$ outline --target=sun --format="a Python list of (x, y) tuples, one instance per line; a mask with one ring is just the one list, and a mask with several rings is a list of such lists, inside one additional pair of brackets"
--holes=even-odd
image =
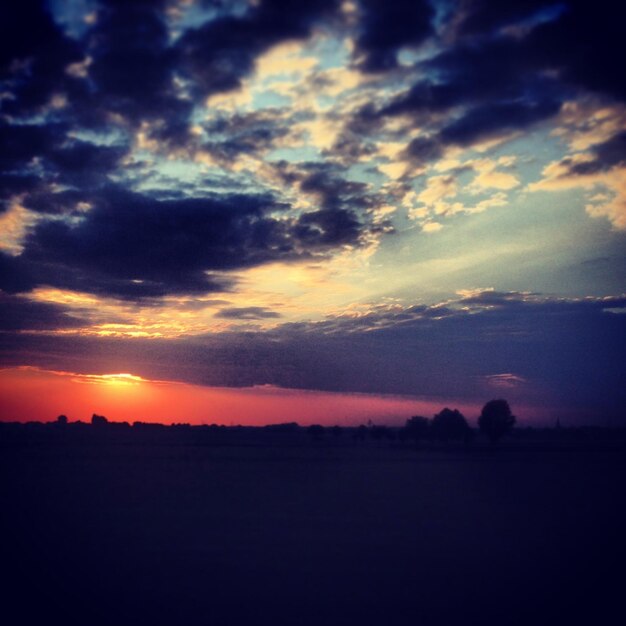
[(152, 397), (153, 392), (151, 381), (130, 373), (121, 372), (117, 373), (84, 376), (80, 382), (89, 383), (83, 387), (90, 401), (108, 416), (127, 417), (135, 415), (137, 411), (143, 410)]
[(119, 373), (115, 374), (107, 374), (96, 377), (93, 377), (101, 380), (95, 382), (100, 382), (103, 384), (117, 386), (134, 386), (146, 382), (142, 377), (130, 374), (131, 373)]
[(145, 378), (128, 373), (116, 373), (114, 374), (89, 374), (73, 375), (72, 380), (77, 383), (98, 384), (114, 386), (134, 386), (148, 382)]

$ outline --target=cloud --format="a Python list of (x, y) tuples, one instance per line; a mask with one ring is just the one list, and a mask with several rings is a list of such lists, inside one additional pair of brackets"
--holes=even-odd
[(571, 175), (589, 175), (607, 171), (617, 166), (621, 166), (626, 165), (626, 130), (618, 133), (604, 142), (593, 145), (591, 149), (592, 159), (572, 164), (569, 173)]
[(131, 3), (106, 3), (99, 7), (97, 19), (85, 36), (91, 60), (88, 70), (90, 81), (94, 89), (93, 95), (82, 103), (81, 112), (85, 117), (90, 114), (84, 110), (89, 103), (95, 108), (90, 117), (103, 119), (107, 114), (114, 113), (136, 126), (144, 119), (165, 120), (167, 128), (175, 128), (181, 119), (186, 119), (191, 110), (190, 104), (174, 80), (174, 75), (177, 62), (176, 54), (169, 44), (169, 35), (163, 12), (165, 1)]
[(15, 255), (20, 253), (23, 249), (22, 242), (25, 235), (38, 220), (37, 214), (30, 211), (17, 203), (14, 203), (7, 211), (0, 215), (0, 251)]
[(391, 231), (390, 222), (376, 218), (376, 209), (385, 204), (383, 196), (371, 190), (367, 183), (349, 180), (346, 175), (346, 168), (338, 164), (307, 162), (295, 165), (282, 161), (273, 163), (273, 173), (284, 184), (291, 187), (295, 186), (300, 193), (298, 201), (303, 204), (303, 197), (310, 198), (310, 202), (305, 202), (321, 208), (302, 213), (295, 223), (295, 233), (304, 244), (316, 246), (360, 245), (368, 242), (372, 236)]
[(287, 111), (279, 109), (268, 109), (258, 112), (236, 113), (228, 117), (220, 117), (204, 124), (202, 128), (208, 137), (226, 137), (222, 140), (213, 140), (199, 143), (199, 148), (209, 154), (219, 162), (226, 164), (231, 163), (240, 155), (255, 155), (264, 153), (273, 148), (276, 141), (290, 133), (290, 129), (279, 122), (286, 116)]
[[(558, 191), (577, 188), (582, 188), (588, 191), (590, 195), (585, 208), (588, 214), (594, 217), (606, 217), (616, 229), (622, 230), (626, 229), (626, 133), (620, 132), (605, 141), (592, 145), (589, 151), (572, 154), (549, 164), (543, 169), (543, 179), (528, 185), (529, 191)], [(598, 192), (605, 189), (606, 193)]]
[(436, 232), (442, 229), (443, 225), (442, 224), (437, 222), (428, 221), (424, 223), (423, 223), (421, 227), (422, 231), (427, 233)]
[[(92, 196), (92, 207), (76, 221), (40, 220), (26, 236), (20, 256), (4, 259), (6, 271), (0, 272), (0, 287), (11, 292), (28, 290), (40, 285), (127, 298), (156, 297), (178, 293), (198, 294), (231, 289), (234, 281), (224, 273), (277, 261), (295, 261), (325, 254), (348, 244), (359, 245), (361, 236), (367, 230), (351, 209), (338, 206), (329, 200), (324, 207), (298, 216), (286, 214), (287, 207), (268, 195), (222, 194), (198, 198), (162, 199), (109, 187)], [(312, 177), (303, 181), (310, 191), (329, 192), (322, 181)]]
[(512, 373), (501, 373), (497, 374), (487, 375), (485, 378), (488, 385), (500, 389), (512, 389), (527, 382), (525, 378)]
[(619, 66), (620, 28), (615, 15), (615, 5), (610, 2), (603, 0), (591, 10), (589, 3), (582, 0), (568, 0), (561, 4), (550, 4), (540, 0), (516, 0), (505, 3), (472, 1), (463, 4), (463, 18), (457, 21), (456, 37), (460, 40), (482, 37), (510, 36), (522, 50), (527, 64), (536, 70), (551, 68), (558, 69), (561, 79), (593, 91), (601, 91), (621, 99), (626, 97), (623, 81), (619, 80)]
[(4, 332), (11, 331), (45, 331), (74, 329), (89, 326), (89, 319), (76, 311), (70, 311), (61, 305), (37, 302), (18, 296), (13, 296), (0, 292), (0, 331)]
[(324, 16), (328, 16), (336, 7), (335, 0), (305, 0), (296, 4), (263, 0), (250, 7), (242, 16), (227, 15), (211, 20), (198, 27), (187, 30), (176, 43), (176, 50), (181, 62), (181, 68), (193, 82), (193, 89), (204, 96), (214, 93), (231, 91), (240, 88), (243, 78), (253, 72), (256, 58), (278, 44), (308, 37), (314, 24)]
[(432, 4), (424, 0), (397, 0), (390, 2), (383, 0), (359, 0), (360, 19), (360, 31), (356, 39), (354, 54), (360, 67), (365, 71), (372, 72), (387, 71), (398, 67), (398, 52), (405, 46), (418, 47), (433, 31), (431, 23), (434, 16), (434, 10)]
[(464, 146), (504, 134), (525, 129), (558, 113), (560, 106), (560, 102), (549, 100), (534, 102), (519, 102), (488, 104), (471, 109), (464, 116), (445, 127), (441, 132), (441, 139), (444, 143)]
[(272, 48), (266, 53), (257, 58), (256, 67), (256, 79), (260, 80), (264, 80), (270, 77), (285, 75), (293, 76), (307, 73), (317, 66), (319, 62), (317, 58), (303, 54), (302, 47), (299, 43), (291, 41)]
[(526, 382), (507, 389), (507, 399), (550, 404), (556, 407), (618, 412), (626, 399), (621, 381), (626, 315), (611, 314), (611, 310), (626, 308), (625, 297), (572, 299), (558, 299), (536, 294), (478, 291), (468, 296), (432, 305), (376, 305), (360, 313), (350, 312), (317, 322), (285, 323), (263, 333), (228, 331), (201, 336), (156, 339), (0, 334), (0, 355), (4, 363), (20, 365), (24, 354), (34, 355), (30, 364), (56, 370), (62, 362), (68, 370), (84, 373), (127, 370), (146, 378), (173, 380), (209, 385), (242, 386), (269, 384), (291, 388), (378, 393), (454, 395), (484, 399), (487, 380)]
[(5, 122), (0, 122), (0, 141), (3, 147), (0, 157), (0, 166), (3, 170), (17, 172), (26, 169), (34, 158), (49, 151), (52, 147), (58, 145), (63, 139), (68, 128), (65, 124), (53, 123), (47, 125), (37, 124), (9, 124)]
[(282, 317), (279, 313), (265, 309), (266, 308), (255, 306), (250, 307), (237, 307), (223, 308), (215, 314), (215, 317), (224, 319), (247, 320), (273, 319)]
[(487, 159), (480, 159), (471, 163), (471, 167), (477, 171), (477, 175), (471, 183), (471, 187), (477, 191), (488, 189), (509, 190), (520, 185), (519, 179), (512, 173), (498, 169), (498, 165), (507, 165), (509, 160), (501, 158), (497, 160)]
[(65, 36), (52, 18), (44, 0), (27, 0), (17, 3), (4, 3), (0, 11), (0, 80), (12, 96), (3, 105), (3, 112), (12, 115), (38, 114), (45, 108), (55, 93), (78, 93), (71, 80), (65, 73), (65, 66), (82, 60), (82, 53), (79, 45)]
[[(589, 4), (575, 1), (557, 5), (525, 1), (505, 3), (470, 1), (440, 13), (440, 47), (432, 47), (436, 53), (419, 55), (407, 77), (414, 83), (383, 103), (376, 101), (367, 104), (356, 114), (354, 123), (372, 133), (380, 130), (381, 121), (393, 117), (408, 117), (429, 130), (428, 138), (421, 137), (408, 146), (407, 155), (420, 164), (432, 162), (441, 157), (445, 146), (474, 147), (486, 141), (505, 140), (557, 115), (566, 94), (600, 93), (623, 100), (626, 95), (622, 81), (618, 81), (619, 35), (610, 10), (589, 10)], [(597, 65), (583, 51), (586, 44)]]

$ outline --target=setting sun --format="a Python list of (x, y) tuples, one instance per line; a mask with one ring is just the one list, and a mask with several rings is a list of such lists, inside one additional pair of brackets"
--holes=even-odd
[(120, 373), (116, 374), (92, 375), (76, 376), (72, 379), (76, 382), (83, 383), (103, 384), (113, 386), (134, 386), (146, 382), (143, 378), (127, 373)]

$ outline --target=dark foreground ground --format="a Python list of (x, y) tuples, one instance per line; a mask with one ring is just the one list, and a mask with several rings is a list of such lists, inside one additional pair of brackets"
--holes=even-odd
[(410, 445), (373, 442), (322, 442), (269, 439), (206, 445), (163, 441), (0, 442), (0, 487), (2, 526), (2, 622), (5, 626), (35, 624), (183, 625), (279, 624), (341, 625), (568, 624), (625, 624), (626, 457), (623, 445), (540, 445), (535, 442), (499, 446), (429, 446), (417, 451)]

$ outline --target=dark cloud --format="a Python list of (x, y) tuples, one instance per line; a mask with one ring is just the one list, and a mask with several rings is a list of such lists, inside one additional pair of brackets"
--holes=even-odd
[(569, 174), (574, 175), (589, 175), (607, 171), (617, 166), (626, 164), (626, 130), (615, 135), (608, 140), (599, 144), (594, 145), (591, 150), (593, 155), (593, 160), (572, 164), (569, 170)]
[(620, 74), (621, 42), (621, 22), (624, 17), (623, 11), (619, 5), (608, 0), (602, 0), (592, 5), (584, 0), (568, 0), (557, 4), (527, 0), (518, 0), (510, 3), (486, 2), (469, 2), (470, 11), (467, 18), (461, 25), (460, 35), (475, 35), (491, 33), (495, 27), (501, 27), (517, 23), (523, 18), (535, 18), (536, 25), (519, 43), (528, 64), (538, 72), (545, 70), (557, 71), (562, 81), (588, 90), (605, 93), (619, 99), (626, 98), (626, 88)]
[(319, 166), (309, 163), (300, 180), (300, 189), (306, 193), (313, 193), (320, 196), (323, 207), (327, 209), (337, 208), (345, 203), (363, 198), (367, 186), (363, 183), (345, 179), (340, 174), (340, 170), (331, 166)]
[(454, 46), (446, 48), (434, 57), (420, 63), (419, 66), (429, 77), (414, 84), (411, 88), (388, 104), (381, 112), (386, 115), (446, 111), (455, 106), (477, 103), (493, 98), (505, 101), (528, 97), (538, 92), (545, 94), (550, 81), (538, 76), (527, 60), (525, 52), (517, 40), (498, 39), (493, 41), (469, 44), (461, 42)]
[(360, 32), (356, 40), (355, 55), (360, 61), (359, 65), (363, 70), (371, 72), (387, 71), (398, 67), (397, 53), (405, 46), (417, 47), (432, 33), (433, 5), (426, 0), (360, 0), (359, 7), (362, 15), (359, 27)]
[(477, 141), (502, 135), (504, 133), (526, 129), (536, 123), (555, 115), (560, 109), (562, 103), (548, 100), (537, 102), (520, 102), (488, 104), (472, 109), (459, 119), (445, 127), (440, 134), (440, 138), (444, 143), (465, 146)]
[(22, 204), (35, 211), (47, 214), (72, 212), (78, 202), (87, 202), (92, 188), (96, 188), (106, 183), (109, 175), (119, 167), (121, 159), (127, 154), (128, 147), (124, 145), (99, 145), (72, 137), (66, 124), (60, 123), (38, 124), (0, 124), (0, 202), (5, 209), (14, 195), (23, 195)]
[(336, 140), (331, 149), (323, 151), (324, 156), (334, 159), (346, 166), (352, 165), (364, 160), (368, 157), (373, 157), (377, 152), (376, 147), (373, 143), (362, 136), (360, 136), (353, 132), (346, 126), (338, 135)]
[(224, 16), (210, 21), (199, 27), (185, 31), (175, 46), (181, 62), (181, 68), (193, 83), (193, 90), (204, 96), (214, 93), (236, 89), (241, 85), (242, 79), (252, 71), (256, 57), (275, 45), (284, 41), (302, 39), (310, 35), (313, 25), (322, 18), (331, 16), (337, 5), (336, 0), (305, 0), (295, 3), (288, 0), (261, 0), (240, 16)]
[(48, 104), (53, 94), (73, 90), (65, 71), (66, 65), (82, 60), (82, 52), (79, 45), (65, 36), (53, 20), (48, 10), (47, 3), (43, 0), (26, 0), (18, 2), (3, 2), (0, 8), (0, 80), (4, 83), (3, 88), (12, 95), (2, 103), (2, 111), (15, 115), (35, 114)]
[(28, 167), (34, 158), (46, 153), (62, 142), (68, 129), (67, 125), (50, 123), (46, 125), (40, 124), (9, 124), (0, 122), (0, 145), (2, 149), (0, 153), (0, 170), (18, 173)]
[(0, 289), (11, 294), (19, 293), (29, 291), (35, 286), (36, 282), (29, 269), (20, 258), (8, 254), (0, 249)]
[(568, 0), (557, 5), (549, 3), (518, 0), (512, 3), (486, 2), (470, 2), (471, 11), (460, 34), (482, 34), (491, 32), (494, 28), (516, 23), (521, 17), (545, 17), (521, 42), (528, 63), (532, 63), (537, 71), (552, 69), (558, 71), (562, 81), (593, 91), (601, 92), (622, 100), (626, 97), (626, 86), (621, 77), (621, 49), (623, 10), (620, 5), (608, 0), (602, 0), (592, 5), (585, 0)]
[(370, 104), (362, 108), (350, 123), (351, 128), (370, 134), (378, 131), (382, 119), (401, 115), (413, 117), (416, 124), (432, 130), (429, 136), (416, 138), (407, 147), (405, 155), (410, 159), (422, 163), (438, 159), (447, 145), (470, 145), (485, 138), (496, 137), (518, 130), (524, 130), (559, 113), (563, 93), (554, 79), (539, 74), (528, 64), (517, 41), (500, 40), (479, 45), (459, 44), (420, 64), (428, 77), (421, 80), (377, 110)]
[(410, 142), (405, 151), (405, 155), (412, 161), (421, 164), (436, 160), (443, 155), (444, 148), (441, 139), (437, 137), (418, 137)]
[(500, 136), (516, 130), (523, 130), (556, 114), (562, 102), (586, 91), (600, 92), (619, 99), (626, 97), (618, 66), (621, 57), (619, 23), (614, 2), (591, 9), (589, 3), (574, 1), (557, 4), (532, 0), (515, 0), (510, 3), (468, 0), (449, 10), (443, 21), (445, 38), (440, 52), (415, 64), (419, 79), (405, 91), (383, 105), (367, 104), (350, 123), (350, 127), (366, 133), (377, 132), (382, 118), (410, 114), (418, 125), (430, 128), (431, 138), (408, 147), (408, 157), (418, 161), (434, 160), (440, 156), (439, 146), (451, 144), (467, 146), (484, 138)]
[(298, 238), (305, 246), (322, 247), (332, 247), (344, 244), (356, 244), (361, 234), (362, 226), (354, 212), (336, 207), (304, 213), (297, 221), (294, 229)]
[(226, 118), (219, 119), (205, 125), (204, 130), (211, 141), (199, 143), (199, 147), (208, 152), (217, 159), (226, 162), (232, 162), (237, 156), (258, 154), (272, 148), (276, 140), (287, 135), (290, 131), (289, 126), (283, 121), (289, 112), (282, 110), (276, 109), (258, 112), (238, 113)]
[[(476, 0), (466, 0), (460, 4), (459, 11), (451, 13), (456, 41), (463, 46), (473, 45), (486, 51), (508, 39), (518, 50), (518, 60), (512, 69), (557, 72), (562, 81), (593, 91), (599, 91), (621, 99), (626, 98), (626, 90), (620, 76), (621, 40), (621, 21), (625, 15), (619, 5), (609, 0), (602, 0), (592, 5), (585, 0), (567, 0), (557, 3), (552, 3), (545, 0), (514, 0), (507, 2)], [(511, 78), (503, 74), (505, 81)]]
[(22, 297), (12, 296), (0, 292), (0, 331), (20, 331), (24, 330), (45, 331), (76, 328), (87, 326), (91, 323), (87, 318), (69, 311), (60, 305), (32, 301)]
[[(150, 272), (151, 277), (135, 278), (143, 275), (140, 270), (135, 273), (130, 267), (124, 272), (118, 267), (122, 259), (111, 256), (102, 256), (99, 266), (94, 257), (81, 258), (79, 250), (58, 250), (50, 251), (51, 255), (56, 254), (58, 258), (46, 258), (45, 254), (50, 250), (40, 248), (35, 252), (27, 247), (23, 253), (15, 258), (0, 251), (0, 289), (12, 294), (28, 292), (38, 286), (48, 286), (90, 293), (106, 297), (129, 299), (159, 298), (172, 293), (204, 293), (229, 290), (233, 283), (226, 278), (208, 275), (201, 271), (189, 270), (180, 275), (174, 275), (171, 271), (158, 276), (156, 271)], [(60, 227), (58, 231), (61, 240), (65, 236), (66, 242), (72, 237)], [(50, 246), (54, 246), (54, 233), (44, 231), (43, 238), (50, 237)]]
[(57, 215), (70, 215), (79, 216), (84, 213), (79, 208), (82, 202), (86, 206), (93, 197), (91, 190), (77, 189), (65, 189), (61, 191), (51, 191), (48, 186), (43, 186), (39, 189), (35, 188), (31, 189), (22, 202), (23, 206), (27, 208), (42, 214)]
[(103, 118), (110, 112), (116, 113), (136, 124), (144, 119), (159, 122), (153, 130), (160, 135), (172, 134), (177, 136), (186, 129), (186, 122), (193, 105), (176, 85), (174, 79), (178, 59), (176, 51), (171, 47), (164, 14), (165, 2), (115, 2), (107, 1), (99, 8), (97, 20), (86, 36), (87, 46), (92, 62), (89, 67), (89, 79), (93, 90), (88, 103), (96, 109), (84, 111), (85, 117), (99, 115)]
[(89, 142), (76, 139), (65, 140), (64, 144), (48, 152), (46, 157), (51, 167), (52, 177), (57, 183), (83, 188), (97, 185), (106, 179), (106, 175), (116, 169), (127, 152), (127, 146), (117, 146), (97, 145)]
[(172, 293), (201, 293), (227, 290), (233, 283), (222, 273), (281, 260), (286, 261), (309, 258), (345, 244), (357, 244), (365, 227), (349, 210), (336, 208), (313, 211), (297, 217), (275, 217), (269, 214), (284, 211), (286, 207), (267, 195), (214, 195), (202, 198), (159, 199), (110, 187), (91, 196), (93, 207), (75, 223), (58, 220), (40, 221), (25, 239), (23, 252), (18, 257), (2, 256), (0, 287), (11, 293), (25, 291), (42, 284), (100, 294), (129, 298), (156, 297)]
[(302, 163), (295, 166), (283, 161), (273, 163), (276, 175), (280, 177), (286, 186), (296, 186), (301, 192), (314, 195), (320, 204), (320, 209), (304, 213), (294, 221), (294, 232), (298, 240), (309, 249), (322, 248), (330, 248), (346, 244), (359, 245), (365, 233), (391, 230), (387, 222), (375, 225), (368, 221), (368, 212), (384, 202), (378, 194), (371, 192), (367, 184), (347, 179), (345, 168), (336, 164)]
[(362, 182), (347, 179), (347, 169), (343, 166), (330, 162), (325, 163), (307, 162), (294, 165), (284, 161), (272, 163), (276, 175), (282, 179), (283, 183), (289, 186), (297, 185), (302, 192), (316, 195), (322, 208), (328, 211), (342, 209), (347, 212), (374, 207), (379, 200), (375, 194), (371, 193), (367, 184)]
[(525, 130), (558, 113), (561, 103), (553, 101), (541, 101), (539, 102), (517, 102), (486, 104), (470, 109), (457, 119), (449, 123), (436, 133), (426, 137), (417, 137), (410, 142), (403, 152), (403, 157), (420, 166), (441, 158), (447, 146), (469, 146), (480, 141), (502, 137), (507, 134)]
[(0, 173), (0, 214), (10, 207), (10, 199), (14, 196), (37, 190), (41, 183), (40, 178), (34, 174), (22, 173), (10, 174), (12, 173)]
[(269, 310), (263, 307), (254, 307), (236, 307), (224, 308), (217, 312), (214, 317), (225, 319), (248, 320), (273, 319), (282, 317), (278, 312)]
[(109, 190), (107, 194), (96, 199), (96, 205), (79, 224), (72, 225), (59, 221), (42, 221), (26, 239), (24, 253), (18, 258), (34, 275), (33, 280), (63, 287), (127, 297), (158, 296), (173, 292), (199, 293), (225, 289), (230, 282), (207, 276), (206, 271), (247, 267), (281, 256), (280, 246), (285, 238), (279, 223), (263, 217), (264, 210), (274, 206), (268, 198), (239, 196), (216, 198), (159, 201), (120, 190)]

